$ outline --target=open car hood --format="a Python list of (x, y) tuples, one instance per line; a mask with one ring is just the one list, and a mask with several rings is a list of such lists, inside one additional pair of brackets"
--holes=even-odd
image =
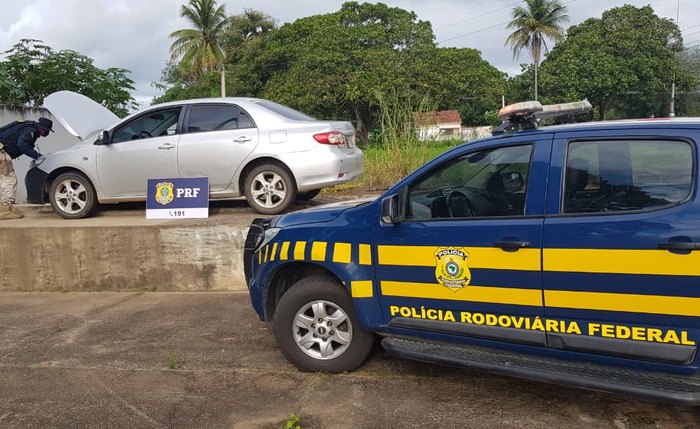
[(71, 91), (58, 91), (47, 96), (44, 100), (44, 106), (61, 124), (69, 133), (83, 140), (95, 133), (107, 129), (112, 125), (116, 123), (119, 119), (116, 115), (100, 104), (85, 96)]

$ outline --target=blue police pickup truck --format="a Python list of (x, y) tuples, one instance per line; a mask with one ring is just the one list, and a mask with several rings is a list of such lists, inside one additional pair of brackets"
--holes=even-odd
[(658, 119), (583, 123), (537, 127), (540, 119), (571, 114), (589, 103), (543, 106), (534, 101), (505, 107), (500, 114), (504, 122), (489, 138), (466, 143), (437, 157), (392, 187), (381, 198), (328, 205), (252, 222), (247, 238), (244, 260), (246, 277), (253, 307), (263, 321), (271, 322), (279, 348), (287, 359), (302, 371), (342, 372), (352, 370), (365, 361), (376, 337), (390, 354), (400, 357), (619, 393), (680, 404), (700, 405), (700, 219), (699, 172), (700, 119)]

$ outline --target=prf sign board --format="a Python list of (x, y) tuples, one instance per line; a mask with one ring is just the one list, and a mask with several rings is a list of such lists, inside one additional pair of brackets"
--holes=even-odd
[(209, 185), (207, 176), (200, 178), (148, 179), (148, 186), (146, 219), (174, 219), (197, 218), (208, 218), (209, 210)]

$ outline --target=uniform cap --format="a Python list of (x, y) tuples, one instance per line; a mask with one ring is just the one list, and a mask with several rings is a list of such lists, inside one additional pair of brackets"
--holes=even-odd
[(49, 131), (54, 131), (52, 130), (53, 122), (49, 119), (44, 117), (40, 117), (38, 121), (38, 127)]

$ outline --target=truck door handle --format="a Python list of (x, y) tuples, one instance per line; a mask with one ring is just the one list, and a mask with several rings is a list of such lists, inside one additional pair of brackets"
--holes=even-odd
[(252, 137), (242, 136), (234, 139), (234, 142), (241, 143), (243, 143), (251, 141), (253, 139), (251, 138)]
[(659, 243), (658, 246), (659, 249), (673, 251), (687, 251), (700, 250), (700, 244), (692, 242), (666, 242), (664, 243)]
[(498, 241), (493, 243), (495, 246), (500, 248), (504, 250), (518, 250), (518, 249), (530, 247), (530, 243), (525, 241)]
[(165, 143), (159, 146), (158, 145), (158, 149), (168, 150), (177, 147), (173, 144), (169, 143)]

